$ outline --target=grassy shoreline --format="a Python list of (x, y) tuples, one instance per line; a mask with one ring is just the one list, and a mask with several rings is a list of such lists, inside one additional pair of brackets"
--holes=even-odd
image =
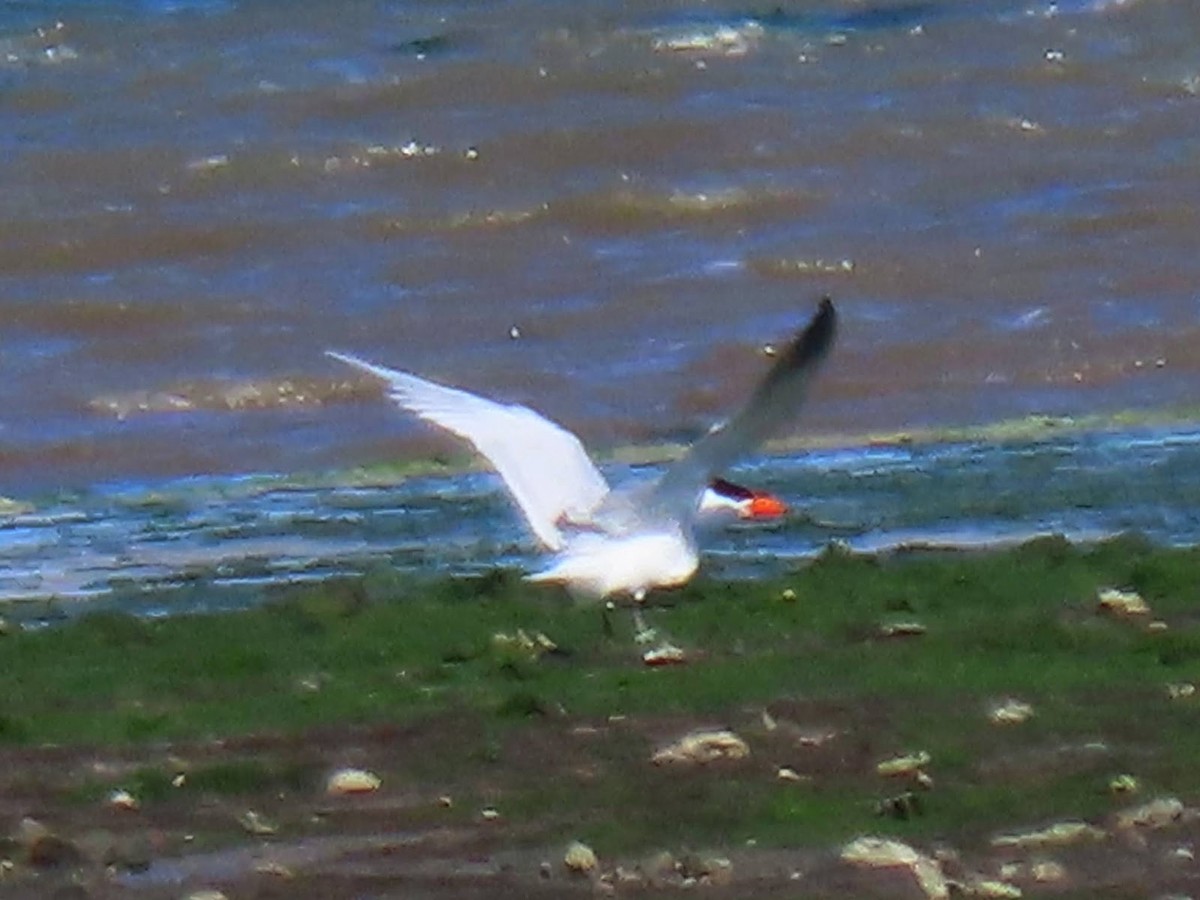
[[(1200, 622), (1193, 597), (1200, 580), (1200, 550), (1157, 548), (1134, 536), (1083, 547), (1050, 537), (1004, 551), (855, 555), (834, 549), (783, 577), (735, 583), (706, 579), (652, 599), (649, 623), (688, 656), (683, 666), (645, 666), (627, 613), (618, 610), (607, 633), (599, 610), (500, 570), (479, 578), (415, 578), (388, 571), (282, 589), (259, 608), (152, 619), (99, 611), (48, 629), (11, 628), (0, 639), (5, 689), (0, 699), (0, 816), (38, 815), (83, 848), (96, 832), (158, 842), (152, 856), (188, 856), (200, 850), (249, 846), (301, 855), (316, 840), (361, 841), (371, 848), (393, 833), (468, 834), (477, 854), (512, 854), (527, 875), (510, 896), (534, 896), (545, 884), (532, 856), (581, 838), (610, 861), (712, 846), (753, 868), (778, 853), (824, 852), (864, 833), (973, 852), (976, 866), (1001, 865), (988, 843), (1002, 831), (1060, 821), (1096, 823), (1098, 834), (1131, 803), (1167, 796), (1188, 804), (1200, 798)], [(746, 755), (683, 767), (653, 763), (655, 752), (699, 728), (727, 728), (745, 743)], [(383, 785), (367, 799), (326, 797), (325, 778), (345, 764), (371, 769)], [(1098, 605), (1105, 587), (1137, 592), (1150, 611), (1123, 615)], [(292, 896), (343, 896), (319, 880), (287, 882)], [(136, 873), (145, 855), (105, 847), (104, 856)], [(138, 803), (137, 813), (113, 812), (107, 797), (126, 790)], [(998, 725), (996, 710), (1006, 702), (1033, 715)], [(906, 754), (917, 760), (891, 776), (878, 767)], [(268, 836), (248, 830), (249, 813), (270, 823)], [(44, 875), (35, 867), (11, 882), (26, 887)], [(810, 896), (844, 896), (816, 879)], [(1054, 849), (1056, 860), (1090, 850)]]

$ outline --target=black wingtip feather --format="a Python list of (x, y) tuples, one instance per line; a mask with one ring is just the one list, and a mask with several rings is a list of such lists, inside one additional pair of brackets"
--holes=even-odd
[(806, 327), (796, 334), (786, 352), (767, 377), (765, 387), (774, 382), (790, 377), (789, 373), (809, 367), (821, 361), (833, 345), (837, 329), (837, 314), (831, 299), (827, 295), (819, 301), (817, 311)]
[(794, 343), (795, 351), (798, 360), (810, 360), (824, 356), (833, 343), (837, 328), (837, 313), (830, 296), (823, 296), (819, 302), (817, 312), (807, 326), (797, 337)]

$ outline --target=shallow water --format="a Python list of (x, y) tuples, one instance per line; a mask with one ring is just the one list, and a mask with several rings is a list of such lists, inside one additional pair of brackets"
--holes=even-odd
[[(336, 481), (305, 485), (276, 480), (212, 478), (164, 483), (152, 492), (131, 484), (74, 496), (11, 517), (0, 525), (1, 600), (7, 601), (8, 613), (29, 620), (53, 620), (104, 605), (154, 615), (258, 604), (280, 585), (395, 568), (425, 575), (484, 572), (497, 565), (535, 570), (544, 562), (494, 474), (470, 473), (365, 484)], [(1069, 436), (1005, 445), (988, 442), (854, 448), (769, 457), (736, 476), (786, 498), (794, 507), (782, 523), (709, 530), (703, 539), (703, 572), (728, 578), (785, 573), (837, 540), (862, 552), (1002, 546), (1053, 533), (1083, 542), (1135, 531), (1161, 544), (1200, 544), (1200, 432), (1146, 431)], [(617, 483), (652, 474), (650, 469), (611, 465), (606, 472)]]

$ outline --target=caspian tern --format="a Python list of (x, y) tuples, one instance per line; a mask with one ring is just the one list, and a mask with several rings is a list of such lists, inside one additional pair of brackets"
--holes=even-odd
[(706, 488), (718, 475), (790, 422), (804, 399), (808, 383), (834, 341), (837, 314), (829, 298), (823, 298), (811, 322), (783, 349), (744, 407), (728, 421), (711, 429), (653, 483), (613, 492), (575, 435), (523, 405), (500, 403), (334, 351), (326, 354), (385, 381), (392, 400), (400, 407), (468, 441), (497, 471), (542, 546), (557, 555), (548, 568), (525, 576), (528, 581), (563, 583), (573, 592), (600, 598), (625, 593), (640, 601), (651, 588), (682, 585), (696, 572), (700, 558), (694, 530)]

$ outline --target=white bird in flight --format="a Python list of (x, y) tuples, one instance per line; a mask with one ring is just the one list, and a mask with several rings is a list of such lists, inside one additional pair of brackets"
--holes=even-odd
[(812, 321), (783, 349), (744, 407), (728, 421), (713, 428), (652, 483), (613, 491), (574, 434), (523, 405), (500, 403), (334, 351), (326, 354), (385, 381), (392, 400), (400, 407), (468, 441), (497, 471), (542, 546), (557, 555), (547, 568), (526, 576), (527, 581), (564, 583), (572, 592), (603, 598), (624, 592), (639, 602), (651, 588), (682, 585), (696, 572), (700, 558), (694, 530), (710, 484), (733, 464), (790, 422), (802, 403), (811, 377), (835, 340), (836, 313), (831, 300), (823, 298)]

